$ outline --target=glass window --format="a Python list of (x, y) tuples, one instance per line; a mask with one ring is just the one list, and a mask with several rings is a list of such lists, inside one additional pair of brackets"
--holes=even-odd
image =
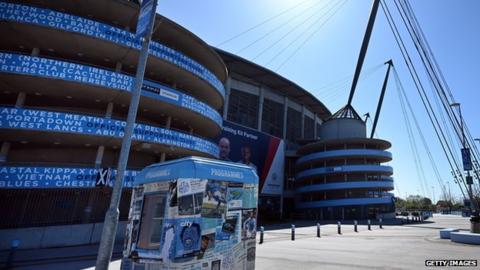
[(286, 139), (292, 142), (294, 142), (301, 137), (301, 122), (302, 116), (301, 112), (298, 111), (291, 108), (288, 108), (287, 117), (287, 130)]
[(161, 240), (161, 233), (162, 229), (165, 210), (166, 193), (155, 193), (151, 194), (145, 194), (143, 202), (142, 217), (140, 226), (139, 235), (137, 246), (142, 249), (159, 249)]
[(272, 101), (268, 99), (264, 99), (263, 107), (262, 120), (262, 131), (277, 137), (283, 137), (283, 117), (284, 113), (283, 105), (279, 103)]
[(258, 125), (258, 107), (259, 97), (251, 94), (239, 91), (240, 90), (231, 89), (229, 97), (228, 111), (227, 120), (252, 128), (257, 129)]
[(304, 138), (307, 139), (313, 139), (314, 137), (314, 121), (312, 118), (305, 116), (304, 119)]

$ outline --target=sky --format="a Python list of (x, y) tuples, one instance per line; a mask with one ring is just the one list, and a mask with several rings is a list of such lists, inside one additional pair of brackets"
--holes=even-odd
[[(200, 1), (174, 0), (159, 0), (157, 12), (181, 25), (198, 36), (209, 44), (238, 55), (270, 69), (291, 80), (310, 92), (327, 106), (333, 113), (346, 104), (356, 63), (371, 7), (372, 0), (230, 0), (204, 0)], [(480, 55), (480, 0), (409, 0), (425, 35), (457, 102), (461, 103), (462, 113), (473, 137), (480, 137), (480, 128), (476, 117), (480, 115), (478, 86)], [(448, 164), (415, 88), (382, 10), (379, 8), (363, 69), (352, 104), (360, 115), (369, 112), (373, 118), (386, 70), (385, 61), (392, 59), (415, 112), (441, 175), (443, 185), (450, 188), (452, 196), (460, 198), (460, 190), (453, 181)], [(441, 185), (434, 176), (431, 165), (415, 130), (417, 145), (425, 176), (423, 188), (417, 172), (398, 96), (394, 78), (390, 77), (377, 129), (377, 137), (391, 142), (393, 159), (389, 164), (394, 168), (395, 194), (401, 197), (413, 194), (425, 195), (437, 201), (441, 196)], [(408, 43), (410, 55), (417, 55), (407, 36), (402, 36)], [(398, 14), (394, 12), (395, 21), (400, 28), (404, 29)], [(386, 0), (391, 11), (395, 10), (393, 0)], [(425, 79), (425, 87), (430, 91), (429, 84)], [(268, 18), (272, 19), (257, 27)], [(371, 127), (371, 121), (367, 126), (368, 131)]]

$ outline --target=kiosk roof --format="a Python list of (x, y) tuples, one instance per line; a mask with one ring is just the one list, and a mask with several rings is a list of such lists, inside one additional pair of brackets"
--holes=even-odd
[(168, 181), (180, 178), (192, 178), (209, 179), (236, 182), (255, 184), (258, 184), (258, 177), (254, 169), (248, 166), (243, 164), (198, 157), (188, 157), (179, 159), (151, 165), (143, 169), (135, 178), (134, 185), (136, 186), (142, 184), (156, 182)]

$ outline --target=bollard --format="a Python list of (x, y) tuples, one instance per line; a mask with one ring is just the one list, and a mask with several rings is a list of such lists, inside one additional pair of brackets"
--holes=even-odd
[(295, 239), (295, 226), (293, 223), (291, 226), (291, 240), (294, 241)]
[(409, 216), (407, 216), (407, 224), (411, 223), (410, 222)]
[(341, 234), (341, 223), (342, 222), (338, 221), (337, 226), (337, 230), (338, 234)]
[(368, 230), (371, 230), (371, 221), (369, 218), (367, 221), (368, 226)]
[(321, 237), (320, 234), (320, 223), (317, 223), (317, 237), (320, 238)]
[(354, 220), (354, 231), (357, 232), (358, 232), (357, 226), (358, 224), (357, 220)]
[(14, 256), (16, 251), (20, 244), (20, 240), (19, 240), (16, 239), (11, 241), (11, 247), (8, 256), (7, 261), (5, 267), (5, 269), (10, 269), (12, 266), (14, 260)]
[(383, 225), (382, 227), (383, 223), (382, 225), (383, 221), (383, 220), (381, 217), (379, 220), (379, 228), (382, 229), (383, 229)]
[(264, 238), (264, 228), (262, 225), (260, 228), (260, 240), (259, 244), (263, 244)]

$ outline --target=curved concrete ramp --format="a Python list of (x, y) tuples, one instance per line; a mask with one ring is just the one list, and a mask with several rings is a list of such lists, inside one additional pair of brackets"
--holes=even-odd
[(480, 245), (480, 234), (476, 233), (464, 232), (451, 232), (450, 235), (451, 241), (453, 242), (471, 244)]

